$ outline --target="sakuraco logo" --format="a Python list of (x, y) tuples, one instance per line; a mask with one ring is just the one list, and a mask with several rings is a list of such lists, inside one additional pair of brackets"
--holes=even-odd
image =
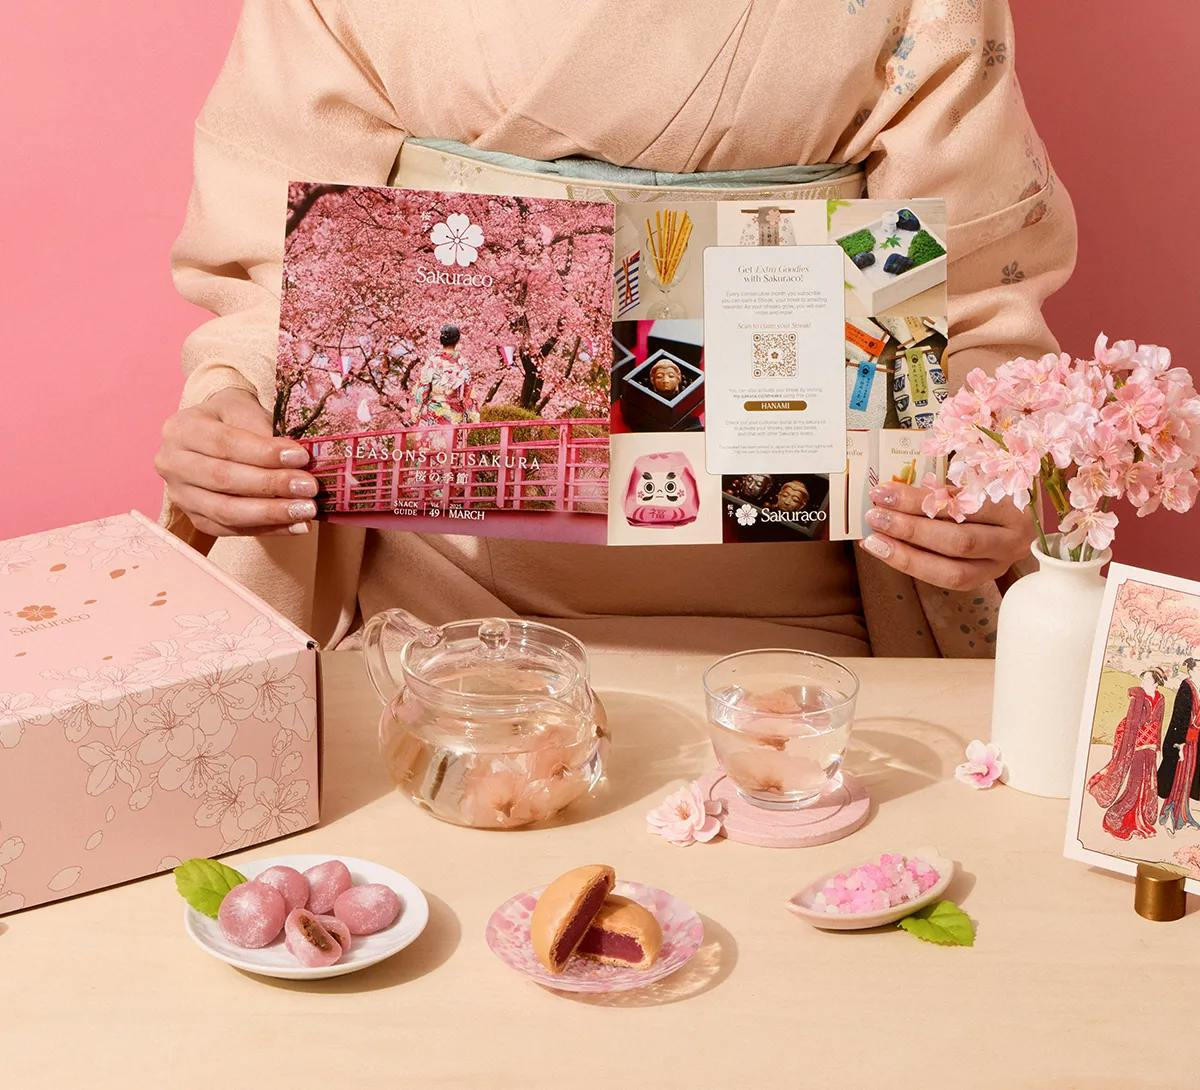
[(446, 266), (455, 266), (468, 267), (477, 260), (479, 249), (485, 241), (481, 226), (472, 223), (467, 215), (458, 213), (448, 215), (445, 221), (437, 224), (431, 229), (430, 238), (435, 246), (435, 256), (440, 263)]
[(464, 213), (448, 214), (445, 220), (434, 225), (429, 236), (434, 245), (434, 256), (445, 269), (434, 270), (418, 267), (416, 273), (417, 282), (424, 285), (431, 284), (450, 286), (491, 287), (495, 280), (490, 274), (482, 273), (449, 272), (449, 269), (465, 269), (474, 264), (485, 241), (483, 230)]
[(769, 508), (759, 509), (745, 502), (737, 507), (729, 506), (728, 510), (735, 518), (740, 527), (753, 527), (760, 519), (764, 523), (822, 522), (828, 518), (826, 510), (785, 511)]

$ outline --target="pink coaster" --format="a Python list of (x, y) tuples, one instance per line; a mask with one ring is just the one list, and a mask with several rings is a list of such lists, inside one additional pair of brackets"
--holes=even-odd
[(861, 827), (870, 815), (870, 800), (863, 786), (851, 776), (843, 773), (843, 785), (805, 808), (793, 810), (774, 810), (756, 806), (742, 797), (731, 780), (718, 768), (697, 780), (701, 791), (708, 797), (725, 805), (721, 818), (724, 834), (730, 840), (765, 847), (789, 848), (814, 846), (839, 840)]

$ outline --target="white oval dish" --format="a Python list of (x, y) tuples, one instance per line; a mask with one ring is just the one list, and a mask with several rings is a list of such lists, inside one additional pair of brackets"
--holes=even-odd
[(848, 871), (867, 862), (875, 862), (880, 858), (878, 854), (870, 859), (838, 867), (820, 876), (786, 902), (789, 910), (815, 927), (831, 930), (851, 930), (871, 928), (893, 923), (916, 912), (941, 898), (951, 883), (956, 863), (945, 858), (933, 847), (926, 846), (897, 853), (909, 858), (919, 858), (938, 871), (938, 881), (918, 898), (887, 909), (865, 913), (826, 913), (812, 907), (813, 898), (823, 885), (835, 875)]
[(429, 914), (428, 903), (420, 888), (398, 872), (376, 863), (352, 857), (323, 854), (298, 854), (239, 862), (235, 868), (251, 880), (271, 866), (288, 866), (301, 871), (331, 859), (341, 859), (350, 871), (354, 884), (379, 883), (391, 887), (401, 899), (403, 909), (393, 925), (372, 935), (354, 936), (349, 953), (329, 967), (303, 967), (286, 948), (282, 935), (266, 947), (249, 949), (234, 945), (224, 937), (217, 921), (185, 905), (185, 931), (209, 955), (247, 972), (284, 979), (311, 980), (333, 977), (355, 972), (388, 958), (413, 942), (425, 928)]

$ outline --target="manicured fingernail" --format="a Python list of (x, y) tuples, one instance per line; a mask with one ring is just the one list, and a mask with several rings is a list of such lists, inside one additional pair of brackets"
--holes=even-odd
[(299, 522), (289, 525), (288, 530), (289, 534), (301, 535), (309, 533), (309, 525), (305, 522)]
[(289, 491), (292, 495), (302, 497), (315, 497), (318, 490), (318, 486), (316, 481), (309, 478), (294, 478), (289, 481)]
[(891, 518), (890, 513), (878, 508), (870, 508), (866, 515), (867, 520), (875, 529), (882, 530), (886, 530), (890, 524)]
[(883, 504), (889, 506), (894, 506), (897, 501), (897, 495), (893, 490), (885, 486), (880, 486), (870, 490), (869, 495), (870, 499), (874, 502)]
[(881, 559), (886, 559), (892, 554), (892, 546), (883, 540), (873, 535), (866, 538), (862, 541), (862, 547), (871, 554)]
[(301, 521), (314, 518), (317, 512), (316, 508), (316, 504), (310, 501), (297, 501), (288, 506), (287, 511), (289, 519), (296, 521)]
[(300, 467), (306, 465), (309, 460), (308, 452), (302, 448), (293, 447), (285, 449), (280, 452), (280, 461), (282, 465), (289, 467)]

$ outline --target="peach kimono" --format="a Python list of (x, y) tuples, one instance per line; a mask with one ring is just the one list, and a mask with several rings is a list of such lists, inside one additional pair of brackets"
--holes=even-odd
[[(411, 143), (406, 138), (441, 139), (543, 161), (577, 156), (662, 173), (734, 171), (798, 164), (848, 164), (835, 181), (765, 190), (795, 196), (944, 196), (949, 206), (950, 381), (1011, 358), (1055, 349), (1039, 307), (1068, 277), (1076, 253), (1073, 212), (1027, 113), (1015, 75), (1012, 24), (1005, 0), (615, 0), (247, 0), (228, 59), (196, 125), (195, 186), (174, 256), (174, 276), (182, 295), (215, 313), (185, 343), (183, 405), (194, 405), (223, 387), (240, 386), (272, 404), (286, 180), (568, 193), (572, 186)], [(403, 606), (434, 622), (467, 616), (518, 614), (548, 619), (597, 644), (630, 647), (693, 647), (715, 652), (752, 645), (807, 647), (836, 654), (989, 656), (1000, 590), (995, 585), (964, 595), (917, 584), (842, 543), (615, 549), (370, 531), (327, 524), (305, 537), (204, 539), (168, 504), (167, 524), (329, 646), (351, 639), (363, 616), (387, 606)]]

